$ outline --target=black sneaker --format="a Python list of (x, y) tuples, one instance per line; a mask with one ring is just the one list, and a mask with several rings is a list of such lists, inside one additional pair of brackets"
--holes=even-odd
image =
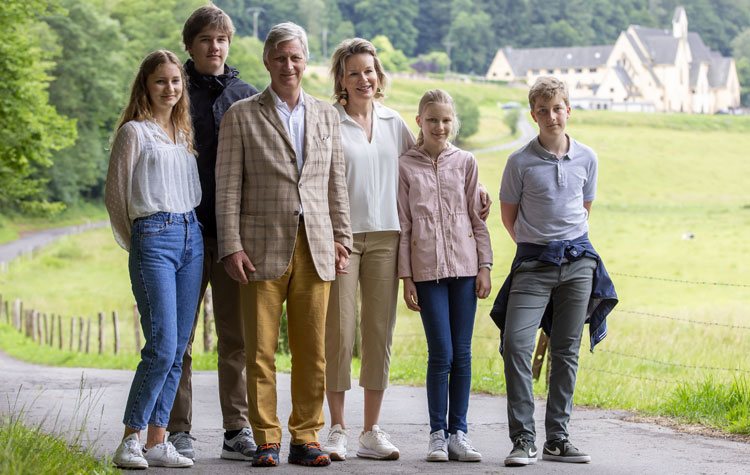
[(514, 441), (513, 449), (507, 457), (506, 457), (504, 462), (505, 466), (523, 466), (533, 464), (535, 464), (537, 460), (537, 448), (532, 441), (523, 436), (518, 436)]
[(311, 443), (299, 444), (290, 444), (290, 452), (288, 458), (288, 463), (306, 466), (328, 466), (331, 462), (329, 455), (323, 451), (319, 443), (315, 442), (309, 442)]
[(276, 443), (266, 443), (258, 446), (252, 460), (252, 466), (261, 467), (274, 467), (279, 465), (279, 460), (280, 444)]
[(566, 438), (563, 438), (545, 442), (543, 449), (543, 459), (546, 460), (573, 463), (587, 463), (591, 462), (591, 457), (579, 450)]

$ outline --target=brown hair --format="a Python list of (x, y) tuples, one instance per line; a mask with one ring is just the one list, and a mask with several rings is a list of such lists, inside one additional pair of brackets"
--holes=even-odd
[(528, 95), (528, 99), (531, 110), (533, 110), (537, 100), (541, 99), (546, 101), (550, 100), (559, 95), (561, 95), (565, 103), (569, 108), (569, 99), (568, 90), (566, 84), (555, 77), (551, 76), (540, 76), (535, 82), (531, 88)]
[[(419, 103), (418, 110), (419, 117), (423, 114), (426, 107), (431, 104), (445, 104), (450, 105), (453, 112), (453, 125), (449, 139), (451, 142), (457, 135), (460, 128), (460, 122), (456, 112), (456, 108), (453, 99), (446, 91), (439, 89), (434, 89), (424, 93)], [(422, 146), (424, 142), (423, 133), (420, 126), (420, 130), (417, 139), (417, 146)]]
[(194, 154), (193, 143), (193, 132), (191, 119), (189, 111), (190, 107), (187, 88), (187, 81), (185, 73), (179, 60), (175, 54), (167, 50), (157, 50), (146, 56), (141, 64), (131, 87), (130, 97), (127, 105), (123, 111), (115, 129), (119, 130), (126, 122), (133, 120), (141, 121), (153, 119), (153, 113), (147, 87), (147, 78), (161, 65), (167, 63), (174, 64), (179, 69), (183, 87), (181, 96), (171, 111), (171, 117), (177, 132), (183, 134), (187, 142), (187, 146), (190, 152)]
[(231, 43), (235, 28), (231, 19), (225, 12), (210, 2), (209, 4), (196, 9), (185, 22), (182, 33), (183, 44), (186, 50), (191, 47), (194, 40), (206, 27), (212, 27), (226, 34), (229, 41)]
[(333, 97), (337, 102), (345, 91), (341, 83), (344, 77), (346, 60), (355, 55), (360, 54), (370, 54), (373, 58), (375, 71), (378, 78), (378, 90), (375, 94), (376, 98), (383, 97), (383, 91), (387, 84), (387, 78), (380, 60), (377, 55), (376, 49), (370, 41), (360, 38), (345, 39), (338, 45), (332, 56), (330, 72), (334, 82), (333, 92)]

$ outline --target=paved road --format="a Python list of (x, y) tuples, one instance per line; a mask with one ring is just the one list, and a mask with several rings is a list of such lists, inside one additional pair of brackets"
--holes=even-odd
[[(469, 417), (469, 431), (475, 446), (484, 454), (484, 461), (478, 464), (452, 462), (439, 464), (424, 462), (428, 433), (426, 400), (424, 388), (395, 386), (387, 390), (381, 423), (401, 450), (403, 456), (398, 461), (383, 462), (358, 459), (354, 454), (357, 439), (350, 437), (348, 461), (334, 463), (327, 471), (353, 473), (515, 473), (660, 474), (730, 474), (747, 473), (750, 462), (750, 444), (681, 433), (654, 424), (629, 422), (630, 413), (576, 408), (570, 427), (574, 442), (592, 455), (593, 463), (585, 465), (564, 464), (540, 461), (534, 466), (511, 469), (501, 465), (511, 446), (507, 436), (507, 421), (504, 398), (484, 395), (472, 395)], [(46, 428), (71, 433), (82, 427), (84, 412), (89, 411), (82, 440), (100, 454), (109, 454), (116, 446), (122, 434), (122, 413), (132, 375), (130, 371), (42, 367), (17, 361), (0, 352), (0, 413), (23, 410), (28, 421), (36, 423), (44, 419)], [(284, 433), (283, 466), (277, 469), (252, 469), (248, 463), (224, 461), (219, 458), (221, 434), (216, 371), (194, 373), (194, 430), (197, 461), (190, 474), (235, 474), (238, 470), (257, 472), (265, 470), (275, 473), (308, 473), (300, 468), (285, 464), (288, 433)], [(352, 435), (361, 429), (362, 390), (357, 388), (348, 395), (347, 414)], [(282, 373), (279, 377), (279, 408), (281, 421), (285, 421), (290, 411), (289, 376)], [(536, 420), (543, 421), (543, 401), (538, 401)], [(152, 469), (148, 472), (175, 473), (165, 469)], [(84, 404), (76, 404), (83, 395)], [(544, 424), (538, 422), (540, 432)]]
[(529, 114), (529, 110), (521, 107), (519, 114), (517, 125), (520, 134), (518, 138), (512, 141), (490, 147), (479, 149), (470, 150), (474, 155), (481, 153), (492, 152), (506, 150), (515, 150), (527, 144), (530, 140), (536, 136), (537, 132), (536, 128), (530, 124), (528, 120)]
[(79, 233), (91, 229), (103, 227), (109, 225), (108, 221), (97, 222), (72, 226), (47, 229), (25, 235), (18, 240), (3, 244), (0, 244), (0, 263), (8, 263), (19, 256), (30, 253), (35, 250), (50, 244), (61, 237), (66, 235)]

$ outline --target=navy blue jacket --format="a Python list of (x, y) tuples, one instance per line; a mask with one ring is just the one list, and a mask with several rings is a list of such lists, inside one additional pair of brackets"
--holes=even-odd
[[(565, 261), (574, 261), (585, 257), (594, 258), (598, 264), (594, 273), (592, 291), (588, 306), (586, 322), (589, 326), (591, 351), (607, 334), (606, 318), (618, 302), (618, 298), (613, 284), (600, 257), (596, 252), (586, 234), (572, 240), (558, 241), (553, 241), (546, 245), (541, 245), (526, 243), (519, 243), (510, 271), (495, 300), (490, 316), (501, 331), (501, 342), (500, 349), (502, 353), (502, 336), (505, 325), (508, 301), (514, 272), (523, 261), (536, 260), (559, 266)], [(539, 325), (548, 336), (551, 332), (553, 313), (553, 303), (550, 299)]]
[(250, 97), (258, 93), (257, 89), (241, 80), (237, 69), (225, 65), (224, 73), (218, 76), (204, 75), (196, 71), (193, 60), (189, 59), (184, 65), (188, 79), (188, 89), (190, 100), (190, 109), (194, 132), (194, 145), (197, 152), (197, 163), (202, 192), (202, 199), (195, 212), (202, 226), (204, 236), (217, 237), (215, 210), (215, 172), (219, 127), (224, 114), (233, 103), (241, 99)]

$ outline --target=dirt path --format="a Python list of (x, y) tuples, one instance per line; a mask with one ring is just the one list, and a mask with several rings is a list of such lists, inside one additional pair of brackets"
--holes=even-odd
[(26, 234), (22, 236), (17, 240), (2, 244), (0, 244), (0, 263), (8, 263), (19, 256), (29, 254), (42, 247), (50, 244), (61, 237), (66, 235), (75, 234), (88, 230), (102, 227), (110, 225), (108, 221), (100, 221), (91, 223), (65, 227), (53, 228)]
[[(570, 427), (574, 442), (592, 455), (593, 463), (585, 465), (565, 464), (542, 461), (533, 466), (515, 469), (504, 468), (502, 462), (512, 446), (507, 436), (507, 419), (504, 398), (484, 395), (472, 395), (469, 417), (469, 431), (474, 444), (484, 455), (483, 463), (469, 464), (454, 462), (439, 464), (423, 462), (429, 433), (425, 392), (423, 388), (395, 386), (387, 390), (381, 424), (401, 451), (401, 459), (393, 462), (382, 462), (359, 459), (354, 454), (357, 444), (355, 435), (361, 428), (362, 391), (357, 387), (348, 395), (347, 414), (350, 424), (349, 461), (335, 463), (326, 471), (353, 473), (485, 473), (509, 472), (538, 473), (643, 474), (747, 473), (750, 462), (750, 444), (682, 433), (654, 424), (628, 422), (629, 412), (576, 408)], [(122, 414), (133, 372), (129, 371), (43, 367), (19, 362), (0, 352), (0, 413), (24, 411), (27, 422), (38, 423), (44, 420), (46, 428), (71, 433), (84, 426), (82, 416), (88, 411), (83, 440), (99, 454), (109, 455), (122, 435)], [(238, 471), (260, 471), (251, 468), (249, 463), (224, 461), (219, 458), (221, 433), (216, 371), (194, 373), (194, 434), (197, 460), (190, 473), (213, 474), (234, 474)], [(287, 420), (290, 410), (288, 374), (279, 374), (279, 411), (282, 422)], [(282, 449), (282, 466), (273, 473), (303, 473), (302, 469), (286, 465), (288, 435), (285, 431)], [(543, 437), (543, 401), (538, 401), (536, 418), (538, 429)], [(174, 473), (164, 469), (150, 469), (154, 472)]]

